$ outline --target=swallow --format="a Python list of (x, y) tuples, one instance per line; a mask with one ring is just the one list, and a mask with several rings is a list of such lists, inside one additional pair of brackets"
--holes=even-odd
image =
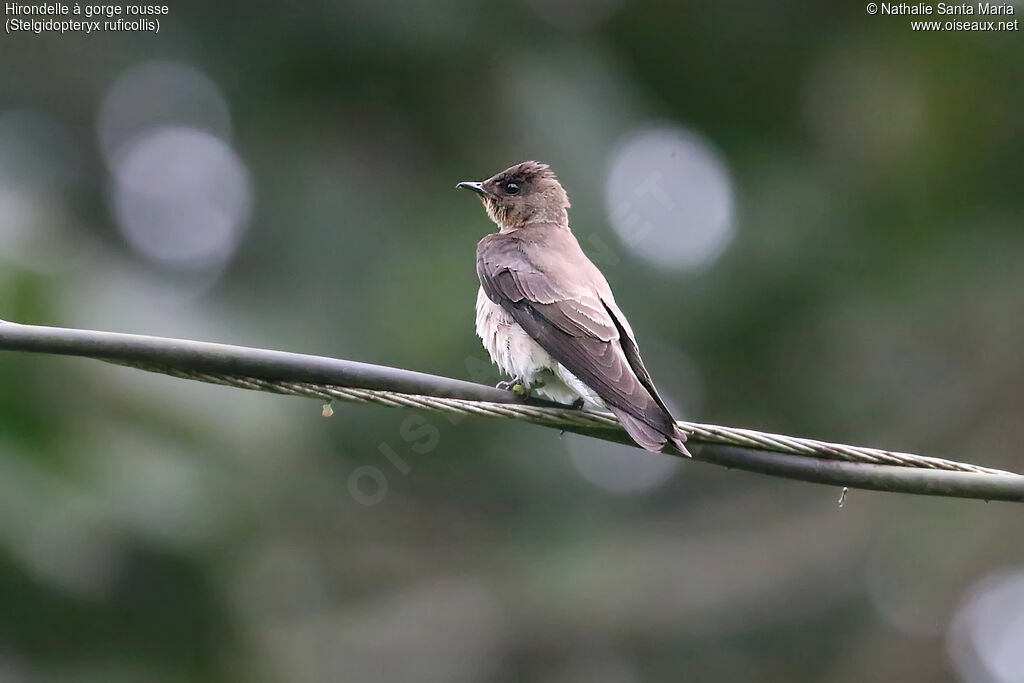
[(499, 384), (503, 389), (519, 385), (528, 393), (580, 408), (612, 411), (635, 443), (650, 451), (662, 451), (668, 444), (681, 454), (691, 456), (684, 445), (686, 439), (657, 390), (642, 360), (633, 330), (618, 305), (604, 276), (585, 254), (569, 227), (569, 197), (549, 165), (529, 160), (513, 166), (484, 181), (461, 181), (456, 187), (477, 193), (498, 231), (487, 235), (477, 244), (476, 269), (480, 284), (476, 305), (476, 331), (493, 362), (513, 380)]

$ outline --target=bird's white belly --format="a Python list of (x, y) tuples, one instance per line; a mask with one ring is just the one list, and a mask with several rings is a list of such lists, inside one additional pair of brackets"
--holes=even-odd
[(597, 394), (556, 361), (535, 341), (524, 330), (507, 312), (488, 298), (481, 288), (478, 292), (476, 307), (476, 330), (492, 360), (505, 374), (523, 381), (533, 393), (559, 403), (572, 404), (582, 398), (585, 404), (593, 408), (604, 409), (604, 403)]

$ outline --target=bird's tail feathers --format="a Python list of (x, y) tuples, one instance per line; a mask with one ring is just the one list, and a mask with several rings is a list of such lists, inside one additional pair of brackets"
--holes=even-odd
[(610, 410), (614, 413), (631, 438), (644, 449), (655, 452), (661, 452), (667, 443), (671, 442), (672, 446), (681, 454), (687, 457), (693, 457), (684, 445), (687, 436), (672, 425), (673, 434), (667, 435), (662, 431), (622, 410), (609, 405)]
[(689, 458), (693, 457), (684, 444), (687, 439), (686, 434), (677, 429), (676, 432), (676, 436), (669, 439), (678, 452), (682, 455)]

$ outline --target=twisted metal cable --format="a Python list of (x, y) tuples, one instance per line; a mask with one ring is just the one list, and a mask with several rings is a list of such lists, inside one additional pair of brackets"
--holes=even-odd
[[(519, 420), (552, 427), (573, 426), (622, 430), (618, 420), (610, 413), (527, 405), (473, 401), (303, 382), (273, 381), (258, 378), (189, 371), (147, 364), (119, 363), (140, 369), (212, 384), (284, 395), (302, 396), (328, 401), (334, 400), (421, 409), (429, 411)], [(870, 448), (845, 445), (737, 428), (682, 421), (677, 421), (678, 425), (691, 441), (738, 446), (794, 455), (850, 462), (1006, 476), (1016, 476), (1008, 471), (949, 460)]]

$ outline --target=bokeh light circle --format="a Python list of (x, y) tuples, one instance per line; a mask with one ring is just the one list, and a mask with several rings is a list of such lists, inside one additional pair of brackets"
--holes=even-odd
[(703, 136), (681, 127), (668, 125), (656, 125), (642, 128), (626, 137), (612, 157), (606, 184), (606, 209), (612, 226), (626, 247), (640, 257), (657, 266), (668, 269), (696, 269), (709, 266), (722, 252), (734, 236), (734, 207), (732, 182), (723, 159)]
[(969, 593), (951, 623), (949, 634), (950, 654), (964, 681), (982, 683), (1024, 683), (1024, 570), (990, 575), (977, 584)]
[(121, 155), (114, 169), (114, 207), (120, 229), (131, 246), (138, 252), (154, 262), (177, 268), (212, 268), (222, 266), (232, 255), (244, 230), (251, 208), (251, 194), (248, 173), (244, 165), (230, 147), (219, 138), (204, 131), (186, 128), (166, 128), (153, 131), (139, 140)]

